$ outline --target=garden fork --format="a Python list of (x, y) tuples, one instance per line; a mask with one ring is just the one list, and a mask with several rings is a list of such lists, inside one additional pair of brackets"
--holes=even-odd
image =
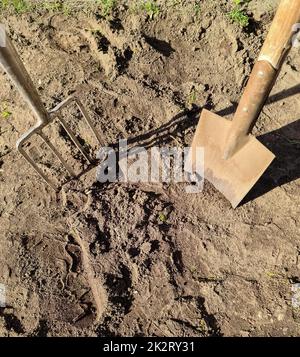
[(62, 155), (43, 132), (43, 129), (56, 119), (60, 122), (71, 140), (80, 151), (84, 157), (91, 165), (94, 161), (89, 154), (81, 144), (74, 133), (61, 115), (61, 110), (74, 101), (81, 113), (100, 145), (104, 147), (104, 143), (100, 134), (95, 128), (87, 111), (77, 96), (73, 95), (64, 100), (49, 112), (47, 112), (31, 79), (14, 46), (11, 40), (7, 34), (3, 26), (0, 25), (0, 63), (5, 71), (13, 82), (18, 90), (29, 106), (37, 120), (36, 124), (17, 141), (17, 149), (34, 169), (44, 180), (47, 184), (55, 190), (59, 189), (47, 176), (34, 160), (24, 149), (24, 145), (32, 136), (36, 134), (43, 140), (58, 159), (71, 177), (78, 177), (70, 165), (65, 160)]

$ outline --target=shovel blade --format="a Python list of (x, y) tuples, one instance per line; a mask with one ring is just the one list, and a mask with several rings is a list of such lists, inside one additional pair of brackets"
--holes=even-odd
[(196, 147), (204, 147), (204, 170), (205, 178), (213, 184), (230, 202), (233, 208), (236, 208), (239, 204), (265, 171), (274, 159), (275, 155), (270, 151), (254, 137), (250, 135), (246, 143), (241, 149), (228, 159), (223, 158), (224, 153), (225, 141), (231, 127), (231, 122), (217, 115), (206, 110), (203, 110), (200, 118), (192, 144), (191, 153), (192, 151), (192, 163), (195, 163)]

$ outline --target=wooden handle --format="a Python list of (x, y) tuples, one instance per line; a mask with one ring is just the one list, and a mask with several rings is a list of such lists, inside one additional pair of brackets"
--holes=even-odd
[(48, 114), (31, 79), (12, 42), (6, 33), (2, 28), (0, 39), (2, 43), (0, 46), (0, 70), (2, 65), (2, 67), (7, 74), (15, 85), (17, 89), (22, 96), (28, 104), (37, 119), (39, 124), (46, 125), (49, 121)]
[(300, 0), (281, 0), (280, 4), (273, 21), (268, 35), (266, 39), (258, 59), (259, 61), (262, 60), (268, 61), (275, 69), (279, 69), (287, 51), (289, 50), (292, 44), (292, 39), (296, 31), (300, 30), (300, 26), (297, 30), (297, 25), (300, 20)]
[(252, 130), (258, 118), (264, 104), (272, 89), (284, 60), (292, 45), (293, 30), (300, 19), (300, 0), (282, 0), (277, 11), (269, 32), (260, 54), (258, 60), (253, 69), (244, 92), (233, 119), (231, 129), (226, 141), (224, 149), (224, 158), (227, 159), (236, 153), (249, 139), (248, 135)]

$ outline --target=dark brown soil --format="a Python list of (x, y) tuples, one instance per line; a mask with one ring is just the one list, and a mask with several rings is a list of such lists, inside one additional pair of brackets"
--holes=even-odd
[[(95, 182), (96, 170), (91, 170), (78, 181), (71, 181), (57, 194), (44, 184), (15, 149), (15, 141), (35, 122), (26, 105), (1, 71), (0, 105), (7, 107), (12, 114), (9, 118), (0, 118), (0, 283), (5, 284), (7, 292), (7, 307), (0, 309), (0, 336), (291, 336), (299, 335), (299, 311), (292, 306), (292, 286), (300, 280), (299, 206), (300, 192), (300, 127), (299, 120), (300, 106), (298, 102), (300, 61), (298, 50), (293, 49), (253, 133), (276, 154), (277, 158), (241, 206), (234, 211), (224, 197), (206, 182), (203, 193), (188, 195), (181, 184), (102, 184)], [(88, 109), (97, 128), (102, 130), (106, 144), (114, 144), (121, 138), (129, 138), (131, 143), (150, 147), (155, 145), (188, 146), (191, 142), (201, 109), (206, 108), (226, 117), (231, 118), (273, 16), (277, 1), (251, 1), (249, 11), (253, 14), (249, 28), (243, 29), (229, 20), (226, 14), (231, 8), (227, 1), (203, 0), (199, 15), (195, 15), (190, 1), (181, 1), (182, 5), (162, 6), (162, 11), (152, 20), (144, 13), (135, 13), (124, 8), (115, 11), (113, 19), (105, 19), (94, 13), (89, 16), (79, 13), (69, 15), (44, 13), (1, 16), (47, 108), (52, 108), (76, 89)], [(54, 125), (48, 130), (55, 145), (71, 149), (63, 132)], [(37, 143), (31, 145), (30, 152), (47, 168), (51, 159)], [(77, 113), (70, 109), (66, 113), (75, 127), (78, 120)], [(81, 159), (70, 163), (78, 170), (84, 167)], [(89, 142), (88, 132), (80, 121), (78, 132), (84, 132)], [(50, 176), (58, 172), (48, 169)]]

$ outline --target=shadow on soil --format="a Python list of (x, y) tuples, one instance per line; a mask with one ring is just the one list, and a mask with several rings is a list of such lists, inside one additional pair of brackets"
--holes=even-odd
[(276, 155), (275, 159), (260, 179), (241, 203), (244, 204), (257, 198), (263, 195), (277, 187), (288, 183), (300, 178), (300, 119), (294, 122), (274, 131), (258, 137), (258, 140), (261, 142)]
[[(264, 145), (276, 155), (276, 158), (257, 183), (241, 203), (242, 205), (257, 198), (278, 187), (293, 181), (300, 177), (300, 119), (277, 130), (263, 135), (258, 138)], [(178, 114), (167, 123), (156, 129), (144, 134), (128, 139), (128, 145), (132, 147), (140, 147), (149, 148), (169, 144), (174, 141), (174, 138), (178, 139), (185, 146), (184, 138), (186, 130), (196, 128), (202, 108), (195, 107), (191, 110), (187, 110)], [(267, 105), (294, 95), (300, 92), (300, 85), (298, 85), (271, 96), (268, 100), (266, 104)], [(233, 105), (216, 113), (221, 116), (226, 116), (234, 113), (237, 105)], [(204, 107), (209, 110), (213, 109), (209, 104)], [(117, 147), (117, 144), (113, 144), (112, 147)]]

